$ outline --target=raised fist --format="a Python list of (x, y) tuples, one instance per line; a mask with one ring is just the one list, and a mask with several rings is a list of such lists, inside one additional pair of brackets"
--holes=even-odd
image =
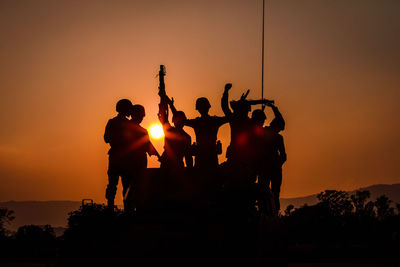
[(225, 91), (227, 91), (231, 89), (232, 88), (232, 84), (231, 83), (227, 83), (225, 86)]

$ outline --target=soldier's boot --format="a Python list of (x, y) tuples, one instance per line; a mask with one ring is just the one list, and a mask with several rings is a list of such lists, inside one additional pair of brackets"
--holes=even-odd
[(114, 203), (114, 199), (107, 199), (107, 206), (108, 208), (113, 210), (115, 207)]
[(131, 200), (125, 200), (123, 201), (124, 203), (124, 212), (127, 213), (131, 213), (135, 211), (134, 205), (133, 204)]
[(110, 186), (110, 183), (107, 187), (106, 191), (106, 195), (107, 203), (108, 208), (113, 209), (114, 209), (115, 205), (114, 206), (114, 201), (116, 193), (116, 186)]

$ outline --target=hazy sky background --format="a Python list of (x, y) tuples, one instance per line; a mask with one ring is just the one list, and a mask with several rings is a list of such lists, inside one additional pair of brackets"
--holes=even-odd
[[(121, 98), (129, 98), (146, 106), (145, 127), (157, 121), (157, 71), (160, 64), (167, 66), (166, 84), (168, 94), (174, 97), (178, 108), (184, 110), (191, 119), (198, 115), (194, 108), (195, 98), (205, 96), (211, 100), (211, 114), (223, 115), (219, 103), (225, 82), (233, 82), (231, 98), (236, 98), (247, 88), (252, 89), (250, 98), (260, 97), (261, 33), (262, 0), (209, 0), (166, 1), (158, 0), (128, 1), (11, 1), (1, 0), (0, 6), (0, 200), (78, 200), (89, 197), (102, 203), (107, 179), (107, 146), (102, 139), (106, 121), (115, 115), (115, 102)], [(287, 128), (284, 133), (289, 158), (284, 168), (283, 197), (291, 197), (320, 192), (325, 189), (352, 189), (378, 183), (400, 183), (400, 124), (400, 0), (267, 0), (265, 96), (275, 100), (287, 121)], [(229, 126), (225, 125), (218, 133), (225, 149), (229, 141)], [(162, 152), (162, 141), (157, 141), (157, 149)], [(159, 166), (153, 159), (150, 166)], [(269, 122), (272, 116), (268, 109)]]

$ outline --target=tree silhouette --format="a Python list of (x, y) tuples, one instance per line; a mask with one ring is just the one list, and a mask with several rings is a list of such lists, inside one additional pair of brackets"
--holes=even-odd
[(54, 229), (49, 225), (40, 226), (36, 225), (27, 225), (23, 226), (20, 226), (15, 235), (15, 237), (18, 241), (28, 243), (44, 243), (51, 242), (55, 240), (55, 236)]
[(364, 215), (365, 213), (365, 205), (368, 198), (370, 198), (370, 192), (366, 190), (367, 191), (356, 191), (356, 193), (350, 196), (354, 207), (355, 209), (355, 214), (358, 215)]
[(351, 213), (353, 209), (353, 206), (349, 198), (348, 193), (344, 191), (330, 190), (326, 190), (317, 195), (317, 197), (320, 201), (319, 205), (325, 206), (329, 208), (331, 215), (336, 216), (338, 216)]
[(0, 208), (0, 237), (4, 237), (7, 236), (7, 231), (5, 227), (5, 225), (10, 223), (11, 221), (15, 219), (14, 215), (13, 217), (14, 211), (6, 209), (7, 208)]
[(376, 216), (375, 209), (375, 203), (373, 201), (370, 201), (365, 205), (364, 210), (364, 214), (362, 215), (369, 217), (374, 217)]
[(394, 208), (389, 206), (393, 202), (385, 195), (380, 195), (382, 196), (378, 197), (374, 203), (377, 210), (377, 215), (379, 219), (384, 219), (386, 218), (394, 215)]
[(286, 216), (290, 216), (292, 212), (294, 209), (294, 205), (290, 204), (291, 205), (288, 205), (284, 212), (285, 217)]

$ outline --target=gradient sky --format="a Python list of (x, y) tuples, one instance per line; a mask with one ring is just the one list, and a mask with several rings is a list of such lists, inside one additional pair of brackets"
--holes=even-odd
[[(115, 102), (121, 98), (128, 98), (145, 106), (147, 115), (143, 123), (146, 127), (157, 120), (157, 71), (160, 64), (167, 66), (166, 84), (168, 94), (174, 97), (178, 108), (184, 110), (191, 119), (198, 115), (194, 108), (195, 98), (205, 96), (211, 100), (211, 114), (223, 115), (219, 103), (225, 82), (233, 82), (232, 98), (236, 98), (247, 88), (252, 89), (249, 98), (260, 98), (261, 28), (262, 1), (258, 0), (204, 0), (170, 1), (154, 0), (131, 1), (1, 1), (0, 6), (0, 200), (79, 200), (87, 197), (103, 203), (106, 183), (108, 145), (102, 139), (106, 121), (115, 115)], [(398, 117), (400, 113), (400, 0), (267, 0), (265, 96), (274, 99), (288, 122), (284, 134), (289, 158), (284, 168), (283, 197), (293, 197), (319, 192), (325, 189), (352, 189), (378, 183), (400, 183), (400, 127)], [(225, 125), (218, 133), (225, 149), (229, 141), (229, 126)], [(162, 140), (154, 143), (162, 151)], [(159, 166), (153, 158), (149, 166)]]

